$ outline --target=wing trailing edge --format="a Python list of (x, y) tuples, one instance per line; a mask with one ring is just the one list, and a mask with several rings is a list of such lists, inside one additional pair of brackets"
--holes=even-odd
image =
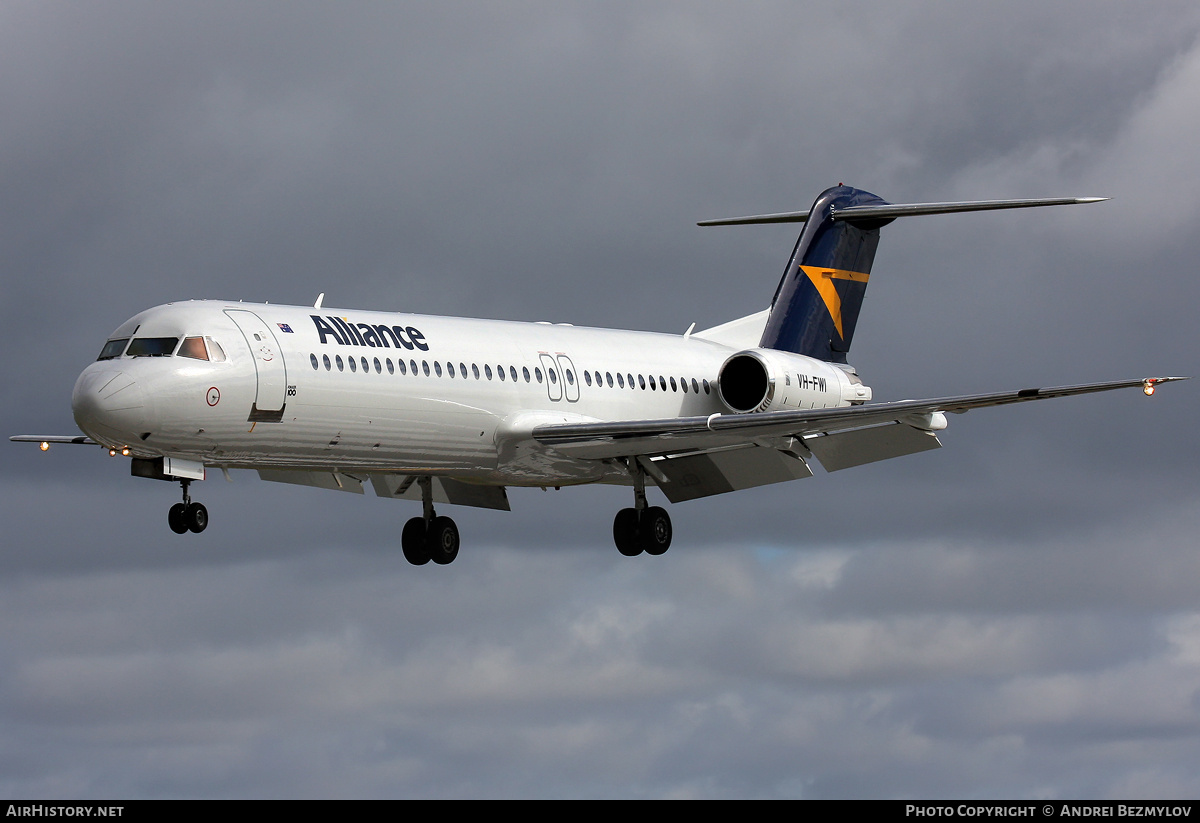
[(542, 445), (576, 457), (599, 459), (639, 455), (663, 455), (751, 444), (769, 438), (802, 438), (809, 435), (830, 434), (900, 421), (908, 423), (936, 413), (962, 413), (974, 409), (1138, 387), (1150, 395), (1159, 384), (1188, 379), (1184, 377), (1159, 377), (1044, 388), (1032, 388), (1005, 392), (903, 401), (826, 409), (795, 410), (651, 420), (539, 425), (532, 430), (532, 439)]

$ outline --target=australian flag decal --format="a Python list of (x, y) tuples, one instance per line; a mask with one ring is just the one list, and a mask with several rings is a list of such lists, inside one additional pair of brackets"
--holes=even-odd
[(294, 333), (288, 324), (284, 323), (276, 323), (282, 331), (286, 333)]

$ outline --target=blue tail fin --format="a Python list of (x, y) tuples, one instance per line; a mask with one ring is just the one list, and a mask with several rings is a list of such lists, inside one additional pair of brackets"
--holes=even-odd
[(887, 205), (885, 201), (871, 193), (846, 186), (838, 186), (826, 190), (815, 201), (775, 294), (760, 346), (804, 355), (825, 361), (844, 363), (851, 343), (879, 239), (880, 228), (895, 218), (833, 219), (834, 212), (849, 208)]

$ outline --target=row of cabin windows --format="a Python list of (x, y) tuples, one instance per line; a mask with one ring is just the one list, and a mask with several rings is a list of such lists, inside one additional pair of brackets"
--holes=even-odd
[[(335, 368), (341, 373), (348, 367), (351, 372), (371, 373), (372, 365), (376, 374), (386, 370), (390, 374), (419, 374), (468, 378), (468, 366), (461, 362), (457, 365), (447, 361), (444, 368), (440, 361), (421, 361), (420, 368), (415, 360), (408, 361), (374, 358), (370, 361), (365, 357), (356, 358), (350, 355), (344, 362), (342, 356), (323, 354), (320, 359), (312, 352), (310, 362), (313, 369), (331, 371)], [(635, 388), (666, 391), (669, 385), (671, 392), (711, 393), (711, 386), (708, 380), (669, 377), (637, 374), (627, 374), (595, 371), (583, 371), (584, 382), (589, 386)], [(510, 379), (515, 383), (522, 377), (527, 384), (535, 380), (539, 384), (548, 379), (551, 384), (559, 382), (559, 374), (552, 367), (543, 374), (542, 368), (535, 366), (531, 373), (529, 367), (522, 367), (519, 376), (516, 366), (497, 365), (494, 373), (490, 364), (482, 366), (482, 377), (492, 381), (494, 374), (501, 382)], [(576, 377), (572, 369), (565, 369), (561, 375), (569, 385), (576, 385)], [(472, 362), (469, 373), (477, 380), (481, 379), (481, 368)]]
[[(653, 375), (644, 376), (639, 373), (636, 377), (638, 387), (645, 391), (648, 382), (651, 391), (658, 390), (666, 391), (669, 385), (671, 391), (689, 393), (689, 379), (680, 377), (677, 383), (675, 376), (668, 377), (658, 376), (657, 381)], [(588, 386), (593, 385), (593, 374), (596, 387), (614, 387), (614, 379), (611, 373), (606, 372), (602, 375), (599, 371), (593, 373), (585, 371), (584, 378)], [(690, 378), (690, 391), (698, 395), (702, 389), (705, 394), (711, 393), (711, 385), (706, 379), (699, 381), (695, 378)], [(617, 373), (615, 382), (617, 387), (622, 388), (628, 387), (632, 389), (635, 385), (635, 376), (631, 374), (624, 375)]]

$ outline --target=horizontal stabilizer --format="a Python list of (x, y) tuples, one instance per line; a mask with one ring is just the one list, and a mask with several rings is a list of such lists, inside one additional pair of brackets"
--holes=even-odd
[[(830, 216), (833, 220), (892, 219), (903, 216), (911, 216), (1060, 205), (1086, 204), (1105, 201), (1111, 198), (1089, 197), (1085, 198), (1051, 198), (973, 201), (913, 204), (888, 204), (850, 207), (833, 210)], [(810, 211), (756, 215), (698, 222), (698, 226), (741, 225), (783, 223), (802, 223), (808, 220)]]
[(809, 211), (791, 212), (756, 215), (732, 218), (717, 219), (697, 222), (697, 225), (703, 227), (714, 226), (783, 223), (803, 223), (808, 221)]

